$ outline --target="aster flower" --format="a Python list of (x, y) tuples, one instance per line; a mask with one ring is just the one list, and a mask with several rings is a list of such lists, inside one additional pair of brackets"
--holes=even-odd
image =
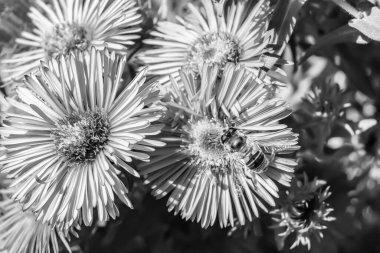
[(340, 88), (338, 84), (334, 83), (331, 80), (326, 83), (316, 83), (312, 88), (303, 101), (302, 106), (302, 110), (304, 110), (307, 115), (311, 116), (319, 121), (324, 121), (330, 123), (335, 120), (343, 116), (345, 109), (350, 106), (349, 99), (350, 97)]
[(225, 13), (223, 10), (224, 1), (216, 1), (202, 0), (200, 9), (189, 3), (188, 8), (192, 14), (184, 18), (177, 17), (178, 23), (166, 21), (161, 21), (157, 23), (156, 30), (150, 33), (152, 37), (143, 41), (149, 47), (139, 53), (138, 58), (146, 65), (150, 66), (151, 74), (154, 75), (162, 76), (164, 82), (168, 80), (168, 75), (172, 75), (175, 79), (179, 78), (178, 71), (181, 67), (190, 64), (196, 71), (198, 64), (209, 63), (219, 64), (220, 67), (224, 67), (228, 62), (244, 64), (247, 69), (257, 72), (258, 69), (264, 67), (266, 58), (265, 54), (270, 52), (268, 45), (270, 38), (267, 31), (269, 21), (268, 17), (272, 11), (268, 1), (260, 0), (255, 6), (254, 1), (232, 1)]
[[(219, 65), (206, 65), (199, 70), (200, 76), (194, 73), (191, 67), (184, 68), (179, 72), (183, 85), (179, 85), (172, 77), (172, 96), (165, 103), (168, 108), (164, 121), (165, 126), (158, 139), (168, 144), (152, 153), (150, 163), (140, 165), (140, 173), (147, 176), (146, 182), (151, 184), (153, 195), (159, 198), (169, 195), (168, 206), (169, 211), (174, 210), (175, 214), (180, 213), (183, 218), (199, 221), (204, 228), (213, 225), (218, 216), (220, 227), (232, 226), (236, 219), (242, 225), (259, 215), (259, 208), (267, 211), (265, 203), (273, 206), (279, 190), (276, 182), (288, 186), (297, 163), (287, 155), (298, 149), (296, 136), (285, 124), (279, 124), (279, 120), (288, 116), (291, 112), (284, 101), (276, 98), (268, 99), (266, 85), (249, 71), (242, 66), (230, 63), (225, 66), (221, 79), (218, 77)], [(231, 144), (232, 136), (235, 141), (239, 143)], [(234, 133), (228, 137), (229, 130)]]
[(339, 159), (339, 155), (347, 156), (347, 149), (332, 149), (333, 143), (338, 137), (345, 136), (351, 136), (355, 134), (353, 129), (355, 126), (346, 116), (347, 109), (351, 106), (352, 97), (349, 92), (341, 89), (338, 84), (333, 82), (333, 75), (329, 79), (323, 78), (323, 81), (314, 83), (300, 105), (295, 115), (302, 133), (302, 142), (305, 158), (318, 161), (332, 161)]
[(31, 7), (28, 15), (33, 26), (33, 31), (22, 31), (20, 38), (16, 39), (16, 43), (20, 46), (21, 52), (1, 61), (2, 67), (2, 77), (5, 84), (13, 79), (21, 79), (23, 75), (27, 74), (39, 66), (41, 60), (46, 60), (51, 57), (65, 56), (74, 50), (84, 51), (88, 49), (93, 45), (100, 46), (106, 46), (110, 49), (115, 50), (119, 50), (125, 46), (132, 45), (134, 39), (138, 39), (140, 36), (136, 34), (142, 29), (138, 26), (142, 21), (141, 16), (138, 12), (138, 7), (135, 6), (135, 1), (129, 0), (106, 0), (102, 1), (98, 0), (93, 1), (75, 0), (55, 0), (48, 4), (41, 0), (35, 0), (36, 6)]
[(100, 222), (118, 216), (118, 210), (114, 202), (117, 196), (126, 206), (133, 207), (126, 194), (128, 191), (119, 177), (120, 169), (138, 177), (139, 175), (128, 163), (135, 159), (146, 161), (150, 158), (145, 152), (160, 143), (146, 139), (146, 136), (158, 134), (160, 126), (150, 124), (161, 117), (161, 106), (149, 106), (159, 99), (156, 84), (144, 84), (146, 70), (141, 72), (117, 95), (118, 88), (122, 85), (121, 78), (127, 57), (105, 51), (97, 51), (92, 47), (91, 54), (77, 53), (59, 61), (52, 59), (49, 63), (49, 67), (41, 66), (38, 74), (27, 76), (25, 82), (28, 88), (18, 87), (17, 92), (20, 102), (7, 97), (8, 103), (22, 111), (22, 113), (8, 113), (0, 132), (4, 138), (0, 140), (0, 144), (6, 148), (6, 158), (0, 161), (3, 166), (0, 171), (15, 179), (10, 186), (17, 188), (12, 197), (23, 204), (23, 208), (33, 210), (37, 215), (37, 220), (64, 227), (68, 227), (78, 220), (83, 220), (85, 225), (91, 224), (94, 217), (93, 208), (97, 207), (97, 216)]
[(294, 248), (300, 244), (307, 246), (310, 251), (311, 245), (311, 238), (314, 237), (319, 241), (323, 238), (323, 234), (322, 230), (326, 229), (328, 223), (336, 219), (330, 215), (333, 210), (325, 200), (332, 194), (329, 191), (329, 187), (324, 187), (326, 182), (315, 178), (314, 180), (309, 182), (307, 177), (305, 174), (302, 179), (294, 180), (291, 189), (287, 191), (286, 195), (282, 200), (280, 207), (272, 212), (275, 224), (274, 227), (283, 232), (277, 234), (284, 240), (290, 235), (294, 234), (296, 239), (290, 248)]
[(2, 125), (4, 114), (9, 108), (8, 109), (9, 105), (6, 102), (4, 94), (0, 91), (0, 103), (2, 106), (0, 108), (0, 126)]
[(59, 246), (58, 242), (59, 240), (66, 246), (68, 251), (71, 251), (66, 240), (63, 232), (53, 228), (47, 224), (37, 221), (34, 215), (31, 211), (23, 211), (21, 205), (8, 198), (4, 194), (4, 199), (0, 199), (0, 252), (7, 253), (48, 253), (50, 252), (59, 253)]

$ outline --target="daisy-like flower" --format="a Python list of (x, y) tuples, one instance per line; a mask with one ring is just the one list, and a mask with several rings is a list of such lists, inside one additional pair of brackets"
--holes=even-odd
[(1, 61), (2, 69), (2, 77), (5, 84), (14, 79), (18, 80), (38, 67), (41, 60), (45, 60), (62, 55), (67, 56), (71, 51), (75, 50), (84, 51), (89, 49), (91, 45), (102, 46), (106, 46), (110, 49), (115, 50), (119, 50), (125, 46), (134, 44), (133, 40), (140, 37), (137, 33), (142, 29), (138, 26), (142, 21), (141, 15), (138, 12), (138, 8), (134, 0), (96, 0), (92, 1), (76, 0), (53, 0), (49, 5), (42, 0), (35, 0), (35, 6), (31, 7), (28, 15), (33, 26), (33, 31), (22, 31), (20, 38), (16, 39), (16, 43), (21, 47), (21, 52), (13, 55), (9, 58)]
[(323, 238), (323, 230), (327, 228), (328, 223), (336, 219), (330, 215), (333, 210), (326, 201), (326, 200), (331, 194), (328, 187), (323, 188), (326, 184), (326, 182), (315, 178), (314, 180), (309, 182), (307, 177), (305, 174), (303, 178), (304, 179), (294, 180), (291, 189), (286, 193), (286, 197), (282, 198), (280, 207), (272, 212), (275, 224), (274, 227), (284, 231), (277, 235), (281, 237), (283, 241), (290, 235), (294, 234), (296, 239), (291, 246), (291, 249), (301, 244), (307, 246), (310, 251), (311, 245), (311, 238), (314, 237), (319, 241)]
[(356, 197), (362, 194), (368, 197), (376, 198), (380, 190), (380, 135), (379, 124), (377, 120), (372, 118), (362, 119), (358, 124), (359, 127), (355, 130), (356, 135), (352, 136), (350, 141), (344, 140), (352, 149), (348, 155), (340, 158), (342, 165), (347, 176), (348, 180), (355, 181), (356, 185), (355, 191), (351, 192), (350, 195)]
[(285, 125), (278, 122), (292, 113), (285, 102), (276, 98), (268, 99), (266, 85), (242, 66), (233, 64), (226, 64), (221, 79), (218, 77), (219, 65), (206, 65), (199, 70), (200, 78), (189, 68), (183, 68), (179, 74), (184, 85), (180, 85), (172, 78), (172, 98), (165, 102), (168, 110), (164, 120), (165, 126), (158, 140), (166, 142), (166, 146), (151, 153), (150, 163), (140, 165), (140, 172), (147, 177), (146, 182), (151, 184), (154, 194), (158, 199), (170, 194), (167, 205), (170, 211), (174, 210), (175, 214), (180, 212), (183, 218), (199, 221), (202, 227), (212, 226), (218, 217), (221, 228), (234, 225), (235, 219), (242, 225), (259, 215), (259, 208), (266, 210), (265, 202), (271, 206), (275, 205), (274, 197), (278, 197), (278, 188), (276, 182), (286, 186), (290, 186), (294, 168), (297, 164), (288, 154), (298, 149), (297, 143), (298, 137)]
[(164, 81), (168, 81), (168, 75), (172, 75), (176, 79), (178, 79), (178, 71), (182, 66), (191, 65), (196, 69), (199, 64), (209, 63), (214, 63), (223, 68), (228, 62), (244, 64), (246, 68), (252, 71), (256, 71), (265, 66), (265, 54), (271, 52), (268, 46), (269, 38), (267, 30), (269, 21), (269, 17), (272, 11), (268, 1), (261, 0), (255, 5), (255, 1), (231, 1), (226, 11), (223, 10), (224, 1), (218, 1), (202, 0), (200, 10), (191, 3), (187, 4), (191, 14), (184, 19), (177, 17), (178, 23), (163, 21), (158, 22), (156, 30), (150, 33), (152, 37), (143, 41), (148, 47), (139, 53), (138, 58), (146, 65), (150, 66), (151, 74), (162, 76)]
[(2, 106), (0, 108), (0, 126), (2, 125), (4, 114), (9, 108), (7, 107), (9, 107), (6, 102), (4, 94), (0, 91), (0, 103)]
[(37, 215), (38, 220), (66, 228), (78, 220), (83, 220), (85, 225), (91, 224), (94, 216), (93, 208), (97, 207), (97, 216), (100, 222), (118, 216), (118, 210), (114, 202), (117, 196), (126, 206), (133, 207), (126, 194), (127, 190), (119, 176), (121, 169), (137, 177), (140, 176), (128, 163), (135, 159), (146, 161), (150, 158), (145, 152), (160, 143), (145, 138), (149, 135), (156, 135), (160, 130), (160, 125), (150, 125), (161, 117), (162, 107), (151, 105), (158, 100), (158, 91), (155, 84), (144, 84), (146, 70), (141, 72), (118, 94), (118, 89), (123, 85), (121, 78), (127, 57), (106, 51), (97, 51), (93, 47), (89, 55), (77, 52), (66, 59), (62, 57), (60, 61), (53, 59), (49, 62), (49, 67), (41, 66), (38, 74), (27, 76), (25, 82), (28, 88), (18, 87), (17, 92), (20, 102), (7, 97), (7, 102), (23, 113), (8, 113), (0, 132), (3, 136), (0, 142), (6, 149), (6, 158), (0, 162), (3, 166), (0, 171), (15, 179), (10, 186), (17, 188), (11, 197), (23, 204), (23, 208), (33, 210)]
[(65, 234), (56, 228), (53, 228), (49, 225), (36, 220), (36, 218), (31, 211), (22, 211), (22, 205), (13, 201), (12, 199), (8, 198), (4, 194), (4, 199), (0, 199), (0, 252), (7, 253), (48, 253), (50, 252), (59, 253), (59, 238), (63, 244), (69, 250), (68, 244), (65, 238)]
[(345, 109), (350, 106), (349, 100), (350, 98), (339, 86), (339, 85), (330, 81), (326, 83), (319, 83), (314, 85), (303, 101), (301, 109), (305, 112), (306, 115), (311, 116), (319, 122), (324, 121), (329, 123), (343, 116)]

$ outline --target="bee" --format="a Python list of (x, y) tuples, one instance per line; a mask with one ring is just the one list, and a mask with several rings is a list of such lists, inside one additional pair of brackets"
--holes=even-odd
[(257, 143), (253, 142), (249, 145), (247, 145), (247, 138), (245, 135), (235, 128), (230, 128), (225, 131), (221, 137), (221, 142), (229, 147), (233, 151), (242, 153), (244, 157), (244, 161), (248, 169), (256, 173), (261, 173), (266, 171), (274, 156), (273, 151), (270, 159), (265, 155), (263, 151)]

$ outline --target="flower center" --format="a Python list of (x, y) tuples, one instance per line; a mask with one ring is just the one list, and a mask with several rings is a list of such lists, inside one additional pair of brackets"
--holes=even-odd
[(331, 116), (333, 117), (334, 115), (334, 106), (332, 102), (328, 100), (324, 100), (317, 104), (316, 116), (324, 118), (327, 118)]
[(75, 163), (80, 163), (92, 161), (96, 158), (96, 156), (102, 149), (108, 140), (108, 136), (110, 131), (109, 122), (105, 115), (101, 111), (97, 110), (92, 112), (77, 113), (73, 113), (67, 116), (66, 118), (59, 121), (57, 128), (52, 131), (52, 135), (58, 153), (62, 156), (68, 159), (68, 161)]
[(196, 41), (192, 47), (188, 57), (188, 61), (193, 64), (206, 63), (216, 63), (222, 65), (222, 67), (228, 62), (232, 62), (237, 63), (241, 52), (240, 48), (237, 42), (229, 35), (225, 33), (210, 33), (203, 36)]
[(218, 163), (225, 158), (226, 151), (221, 141), (221, 137), (224, 131), (223, 126), (217, 122), (214, 122), (207, 119), (203, 119), (193, 124), (191, 124), (189, 133), (190, 137), (190, 142), (189, 147), (190, 153), (194, 156), (198, 157), (202, 162), (212, 163)]
[(45, 50), (46, 54), (50, 57), (56, 57), (62, 55), (67, 55), (71, 51), (77, 49), (83, 51), (87, 49), (89, 45), (89, 41), (87, 31), (82, 27), (74, 23), (70, 24), (62, 23), (64, 24), (59, 24), (55, 25), (51, 32), (45, 36), (44, 45)]
[(290, 216), (291, 218), (304, 224), (304, 226), (308, 226), (310, 222), (313, 215), (315, 208), (316, 210), (318, 200), (316, 196), (311, 197), (313, 198), (307, 200), (303, 199), (302, 200), (294, 201), (293, 205), (291, 207), (290, 212)]

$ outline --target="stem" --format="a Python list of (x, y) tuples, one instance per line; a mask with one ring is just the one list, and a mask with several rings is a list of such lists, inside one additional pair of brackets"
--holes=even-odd
[(344, 0), (330, 0), (333, 2), (348, 13), (352, 16), (358, 19), (362, 16), (361, 15), (359, 11), (357, 10), (351, 5)]

